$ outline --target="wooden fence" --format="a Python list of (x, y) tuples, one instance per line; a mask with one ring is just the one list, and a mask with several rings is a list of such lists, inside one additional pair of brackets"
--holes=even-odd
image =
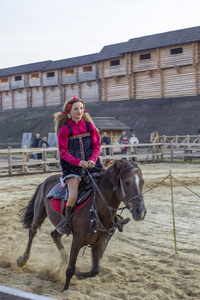
[(181, 147), (186, 144), (190, 143), (195, 144), (199, 144), (200, 142), (200, 135), (182, 135), (168, 136), (164, 135), (159, 137), (159, 142), (164, 143), (177, 143), (177, 148)]
[[(121, 154), (121, 145), (117, 144), (109, 145), (102, 145), (101, 150), (100, 159), (102, 163), (113, 162), (116, 160), (121, 159), (133, 160), (140, 162), (147, 162), (182, 161), (200, 160), (200, 143), (178, 143), (166, 143), (154, 143), (134, 144), (134, 146), (131, 144), (125, 145), (128, 149), (126, 154)], [(25, 145), (23, 148), (13, 149), (9, 146), (8, 149), (0, 149), (0, 176), (5, 175), (22, 174), (38, 172), (44, 172), (61, 171), (58, 148), (54, 147), (44, 148), (28, 148)], [(42, 158), (35, 160), (32, 155), (42, 153)], [(109, 148), (109, 155), (106, 154), (106, 148)]]

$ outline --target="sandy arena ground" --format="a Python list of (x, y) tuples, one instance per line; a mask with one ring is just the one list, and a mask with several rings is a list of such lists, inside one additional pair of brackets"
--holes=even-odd
[[(168, 175), (171, 168), (173, 176), (187, 186), (187, 188), (173, 180), (173, 185), (175, 208), (175, 217), (178, 253), (175, 255), (173, 232), (173, 223), (172, 218), (170, 180), (166, 180), (161, 184), (144, 195), (146, 207), (148, 212), (144, 221), (140, 222), (131, 221), (124, 229), (124, 233), (116, 232), (110, 242), (100, 263), (100, 273), (96, 277), (79, 281), (76, 277), (72, 278), (69, 291), (61, 292), (64, 285), (66, 265), (61, 267), (61, 259), (56, 247), (51, 240), (50, 233), (53, 227), (47, 219), (36, 235), (29, 260), (24, 268), (17, 268), (16, 261), (17, 257), (23, 254), (27, 243), (27, 233), (19, 221), (19, 210), (26, 206), (37, 185), (45, 179), (50, 174), (34, 175), (6, 178), (1, 178), (0, 191), (0, 231), (1, 235), (0, 244), (0, 284), (22, 290), (59, 299), (81, 300), (98, 299), (103, 300), (126, 299), (139, 300), (200, 299), (200, 233), (200, 198), (192, 193), (188, 188), (200, 195), (200, 164), (178, 164), (162, 163), (153, 164), (140, 165), (145, 182), (144, 191), (148, 191)], [(78, 268), (85, 271), (89, 270), (91, 265), (91, 257), (90, 248), (81, 249), (77, 264)], [(64, 244), (69, 251), (71, 237), (63, 238)], [(124, 212), (123, 216), (129, 216), (129, 212)]]

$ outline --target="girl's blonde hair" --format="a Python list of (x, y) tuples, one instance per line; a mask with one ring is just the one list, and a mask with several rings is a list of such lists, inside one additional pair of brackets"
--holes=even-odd
[[(70, 113), (71, 107), (75, 102), (80, 102), (83, 104), (83, 108), (85, 109), (85, 105), (83, 100), (76, 97), (73, 97), (75, 98), (68, 100), (70, 101), (66, 101), (63, 107), (63, 111), (62, 112), (58, 112), (54, 114), (55, 132), (57, 137), (62, 126), (65, 125), (70, 117)], [(86, 121), (92, 122), (94, 124), (93, 120), (92, 119), (89, 114), (85, 111), (84, 110), (83, 119)]]

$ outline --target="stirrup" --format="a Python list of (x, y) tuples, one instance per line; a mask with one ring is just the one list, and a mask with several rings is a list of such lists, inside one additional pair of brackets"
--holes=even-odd
[(66, 234), (68, 236), (70, 234), (71, 230), (71, 224), (70, 219), (65, 218), (65, 219), (62, 220), (56, 227), (57, 232), (61, 234)]
[(128, 224), (131, 219), (129, 218), (124, 219), (124, 218), (119, 215), (116, 216), (116, 221), (117, 227), (119, 231), (119, 232), (123, 232), (123, 226), (127, 224)]

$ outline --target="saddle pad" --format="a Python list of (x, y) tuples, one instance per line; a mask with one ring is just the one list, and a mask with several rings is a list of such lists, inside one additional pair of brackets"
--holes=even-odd
[[(56, 199), (55, 199), (52, 197), (50, 201), (51, 208), (56, 212), (59, 213), (61, 213), (61, 201)], [(87, 200), (88, 201), (90, 197), (90, 195), (85, 201), (75, 207), (75, 212), (77, 211), (86, 204)], [(62, 203), (64, 204), (64, 208), (65, 210), (66, 205), (66, 202)], [(65, 214), (63, 209), (62, 213), (64, 216)]]

